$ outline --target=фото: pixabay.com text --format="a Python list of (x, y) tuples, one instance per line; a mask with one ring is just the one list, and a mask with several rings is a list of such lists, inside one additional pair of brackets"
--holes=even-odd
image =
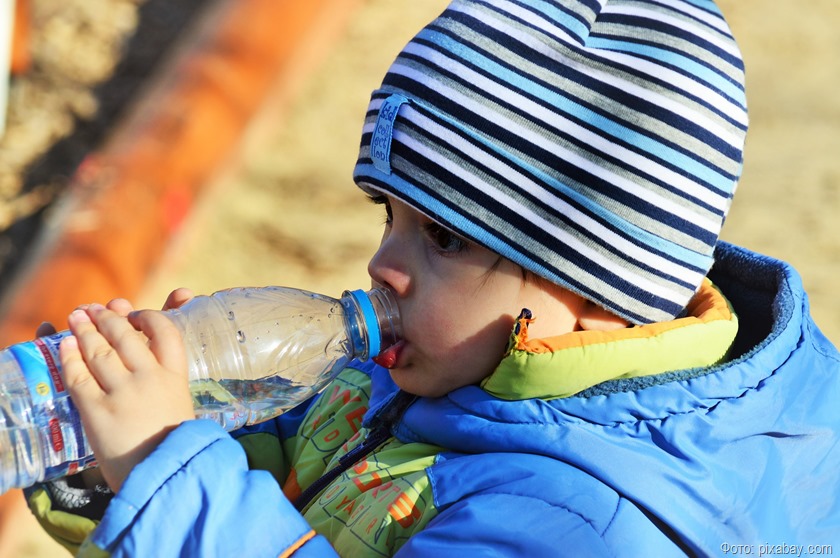
[(829, 544), (819, 544), (797, 545), (781, 543), (782, 544), (743, 544), (721, 543), (720, 549), (724, 555), (739, 556), (809, 556), (829, 556), (833, 555), (833, 545)]

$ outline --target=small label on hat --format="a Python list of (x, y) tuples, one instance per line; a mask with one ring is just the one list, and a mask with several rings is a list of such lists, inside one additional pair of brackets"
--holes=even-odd
[(394, 122), (401, 106), (409, 101), (408, 99), (398, 94), (393, 94), (382, 102), (377, 119), (370, 146), (370, 154), (376, 169), (387, 174), (391, 174), (390, 157), (394, 126)]

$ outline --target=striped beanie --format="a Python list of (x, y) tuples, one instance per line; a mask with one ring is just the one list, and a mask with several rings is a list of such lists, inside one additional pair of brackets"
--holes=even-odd
[(354, 180), (365, 190), (391, 195), (453, 231), (637, 324), (670, 320), (680, 315), (712, 266), (714, 249), (740, 175), (747, 122), (743, 61), (729, 29), (713, 0), (455, 0), (411, 41), (398, 56), (369, 103)]

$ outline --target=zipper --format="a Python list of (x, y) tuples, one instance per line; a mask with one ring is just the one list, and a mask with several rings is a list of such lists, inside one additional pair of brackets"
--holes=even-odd
[(376, 425), (368, 434), (364, 441), (339, 458), (337, 465), (325, 473), (315, 481), (295, 499), (294, 506), (299, 513), (310, 503), (312, 499), (342, 474), (381, 445), (391, 437), (391, 427), (417, 397), (400, 391), (386, 408), (382, 410), (375, 420)]
[(388, 428), (382, 426), (369, 433), (363, 443), (355, 447), (340, 458), (337, 465), (325, 473), (308, 487), (294, 502), (294, 506), (298, 511), (302, 511), (314, 497), (324, 489), (339, 476), (351, 467), (358, 461), (370, 453), (390, 437), (390, 432)]

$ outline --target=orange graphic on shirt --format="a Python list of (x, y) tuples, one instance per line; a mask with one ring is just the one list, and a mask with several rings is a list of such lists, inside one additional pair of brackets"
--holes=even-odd
[(394, 501), (387, 509), (392, 518), (396, 520), (403, 528), (409, 528), (415, 521), (420, 519), (422, 515), (422, 511), (417, 508), (416, 502), (409, 497), (406, 493), (401, 492)]

